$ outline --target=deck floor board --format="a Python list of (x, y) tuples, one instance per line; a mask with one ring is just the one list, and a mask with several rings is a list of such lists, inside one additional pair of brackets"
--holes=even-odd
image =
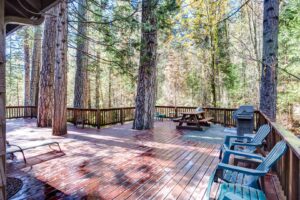
[[(21, 156), (17, 155), (18, 161), (8, 162), (8, 176), (17, 177), (23, 180), (23, 188), (11, 199), (15, 200), (28, 199), (46, 199), (53, 200), (62, 199), (66, 200), (87, 199), (114, 199), (118, 200), (129, 199), (177, 199), (181, 200), (190, 199), (202, 199), (206, 191), (208, 180), (219, 160), (218, 153), (220, 145), (201, 142), (183, 140), (181, 130), (176, 130), (176, 124), (170, 121), (156, 122), (153, 131), (137, 131), (131, 129), (131, 124), (117, 125), (98, 130), (94, 128), (77, 128), (71, 125), (68, 126), (68, 135), (61, 137), (51, 135), (51, 128), (37, 128), (35, 120), (16, 119), (7, 121), (7, 138), (10, 143), (23, 146), (46, 141), (58, 141), (64, 153), (54, 151), (46, 147), (31, 149), (25, 152), (28, 162), (26, 166), (21, 161)], [(219, 186), (215, 185), (215, 193)]]

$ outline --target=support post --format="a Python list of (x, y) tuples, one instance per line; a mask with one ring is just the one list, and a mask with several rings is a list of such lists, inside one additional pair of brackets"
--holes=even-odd
[(96, 119), (97, 129), (100, 129), (100, 109), (97, 109), (96, 114)]
[(123, 126), (124, 122), (124, 118), (123, 120), (124, 116), (123, 113), (123, 108), (121, 108), (120, 111), (120, 121)]
[(74, 116), (73, 117), (73, 123), (76, 127), (77, 125), (78, 112), (77, 109), (74, 109), (73, 112)]
[(5, 38), (6, 34), (4, 18), (4, 12), (5, 0), (0, 0), (0, 199), (5, 199), (6, 197), (6, 144), (6, 136), (5, 107), (5, 100), (6, 96), (5, 87)]
[(33, 107), (30, 107), (30, 115), (31, 113), (30, 117), (32, 120), (33, 116)]

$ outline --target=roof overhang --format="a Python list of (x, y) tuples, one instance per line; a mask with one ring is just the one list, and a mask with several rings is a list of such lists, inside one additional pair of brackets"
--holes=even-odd
[(43, 14), (45, 12), (58, 2), (60, 0), (5, 0), (5, 15), (6, 33), (7, 35), (13, 32), (17, 29), (23, 25), (38, 25), (42, 23), (44, 19)]

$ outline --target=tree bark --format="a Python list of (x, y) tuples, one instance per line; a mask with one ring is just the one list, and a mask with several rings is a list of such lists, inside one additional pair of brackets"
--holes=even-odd
[(34, 43), (32, 55), (31, 75), (30, 90), (30, 101), (32, 106), (37, 106), (38, 104), (38, 99), (39, 85), (39, 81), (41, 61), (41, 47), (42, 31), (40, 26), (36, 26), (38, 27), (35, 27), (34, 39)]
[(143, 0), (142, 5), (142, 21), (141, 40), (140, 61), (138, 79), (137, 91), (136, 102), (135, 117), (133, 125), (133, 128), (138, 130), (145, 129), (149, 129), (153, 128), (154, 123), (155, 103), (156, 68), (157, 46), (157, 21), (155, 13), (156, 1), (152, 0)]
[(100, 53), (98, 53), (97, 56), (98, 61), (96, 67), (95, 85), (95, 104), (96, 104), (95, 106), (98, 110), (100, 107), (100, 72), (101, 74), (100, 69)]
[(87, 91), (88, 87), (87, 78), (87, 62), (88, 60), (86, 55), (84, 54), (88, 52), (88, 41), (83, 37), (81, 36), (86, 36), (87, 34), (87, 25), (88, 24), (83, 21), (87, 18), (87, 0), (79, 0), (78, 7), (79, 12), (78, 10), (80, 16), (78, 20), (78, 29), (77, 42), (76, 63), (76, 72), (75, 76), (74, 97), (74, 107), (77, 108), (85, 108), (87, 105)]
[(277, 0), (269, 1), (271, 0), (264, 0), (263, 36), (263, 49), (262, 62), (263, 60), (261, 76), (260, 99), (260, 110), (268, 116), (272, 121), (276, 121), (276, 114), (277, 92), (277, 78), (278, 56), (278, 34), (279, 16), (278, 18), (279, 12), (279, 1)]
[(67, 133), (67, 74), (67, 0), (62, 0), (58, 5), (57, 31), (56, 38), (56, 60), (54, 72), (54, 99), (53, 114), (52, 127), (53, 131), (53, 135), (63, 135)]
[(216, 82), (216, 61), (215, 55), (216, 51), (215, 42), (215, 36), (213, 32), (213, 28), (211, 27), (210, 26), (210, 31), (211, 49), (211, 66), (210, 83), (211, 87), (212, 101), (214, 107), (217, 107), (217, 99)]
[(90, 73), (87, 73), (87, 91), (86, 89), (87, 93), (87, 96), (86, 94), (87, 98), (87, 104), (88, 108), (91, 108), (92, 107), (91, 94), (91, 87), (90, 83), (91, 81), (88, 74)]
[(0, 153), (0, 170), (0, 199), (6, 199), (6, 145), (6, 124), (5, 114), (6, 112), (5, 107), (6, 101), (5, 103), (6, 95), (6, 86), (5, 82), (6, 78), (5, 67), (5, 39), (6, 35), (4, 19), (4, 5), (5, 0), (0, 0)]
[(109, 68), (109, 73), (108, 78), (109, 76), (108, 91), (108, 108), (111, 108), (112, 106), (112, 70), (113, 69)]
[[(256, 36), (258, 35), (257, 30), (257, 17), (261, 17), (256, 14), (255, 8), (257, 9), (258, 9), (256, 5), (251, 1), (250, 0), (250, 4), (253, 9), (248, 8), (246, 9), (248, 16), (248, 25), (250, 32), (250, 37), (253, 48), (254, 53), (256, 62), (256, 66), (258, 74), (260, 74), (261, 68), (260, 56), (259, 45), (259, 38)], [(256, 88), (258, 93), (259, 93), (260, 87), (260, 82), (258, 79), (256, 82)], [(258, 94), (255, 98), (256, 105), (258, 106), (259, 104), (259, 98)], [(259, 80), (259, 75), (258, 78)]]
[(25, 72), (24, 79), (24, 106), (29, 106), (31, 105), (30, 100), (30, 60), (29, 39), (29, 35), (28, 28), (25, 28), (24, 31), (24, 42), (23, 46), (24, 50), (24, 74)]
[(43, 49), (42, 54), (42, 64), (40, 72), (39, 89), (38, 114), (37, 117), (37, 127), (52, 127), (53, 98), (53, 89), (54, 75), (56, 39), (57, 19), (58, 18), (54, 16), (58, 13), (57, 7), (55, 5), (50, 11), (48, 11), (49, 15), (47, 15), (45, 20), (44, 27), (44, 34), (42, 48)]

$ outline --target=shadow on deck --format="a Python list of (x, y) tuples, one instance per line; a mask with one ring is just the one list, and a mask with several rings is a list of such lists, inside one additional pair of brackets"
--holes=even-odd
[[(7, 139), (10, 143), (22, 146), (30, 145), (43, 141), (58, 141), (62, 147), (63, 153), (52, 151), (45, 147), (25, 151), (28, 161), (27, 165), (23, 164), (19, 156), (17, 161), (8, 163), (8, 176), (19, 178), (23, 180), (23, 188), (11, 199), (153, 199), (202, 199), (205, 193), (208, 180), (214, 168), (219, 161), (218, 156), (219, 149), (224, 129), (220, 126), (214, 126), (206, 131), (199, 137), (197, 132), (184, 132), (176, 130), (174, 123), (170, 121), (162, 122), (156, 122), (154, 130), (148, 131), (137, 131), (131, 129), (131, 124), (119, 125), (99, 130), (92, 128), (83, 129), (68, 125), (68, 135), (62, 137), (52, 136), (50, 128), (36, 128), (34, 120), (7, 120)], [(213, 140), (220, 137), (221, 139)]]

